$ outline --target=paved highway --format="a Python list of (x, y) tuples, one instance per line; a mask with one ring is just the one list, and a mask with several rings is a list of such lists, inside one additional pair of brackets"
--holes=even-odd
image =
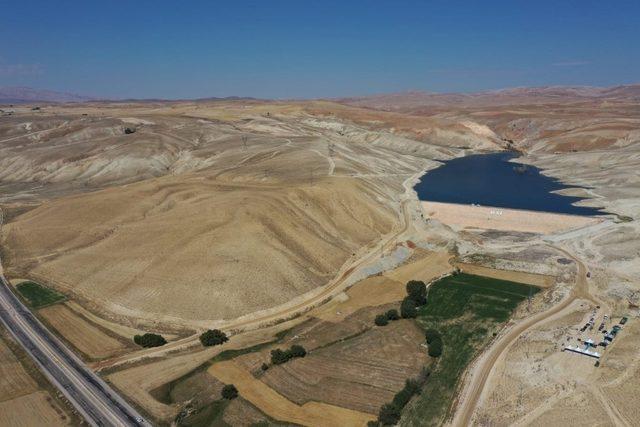
[(151, 424), (143, 419), (140, 414), (127, 403), (96, 374), (87, 368), (82, 361), (54, 336), (42, 324), (22, 303), (12, 292), (5, 278), (0, 273), (0, 321), (33, 359), (51, 382), (64, 394), (91, 426), (151, 426)]

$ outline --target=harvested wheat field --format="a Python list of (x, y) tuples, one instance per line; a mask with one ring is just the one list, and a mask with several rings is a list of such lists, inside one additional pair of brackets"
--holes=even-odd
[(191, 349), (166, 357), (144, 363), (122, 368), (114, 372), (105, 374), (108, 379), (116, 388), (124, 393), (140, 406), (155, 419), (164, 422), (172, 422), (181, 409), (179, 404), (184, 402), (174, 402), (170, 400), (159, 398), (158, 391), (169, 383), (191, 374), (198, 368), (206, 364), (213, 358), (225, 350), (238, 350), (255, 345), (273, 341), (276, 335), (301, 322), (300, 318), (271, 327), (232, 336), (227, 343), (221, 346)]
[(392, 400), (395, 393), (402, 389), (406, 380), (417, 376), (429, 360), (424, 347), (424, 333), (409, 320), (398, 320), (384, 327), (375, 327), (353, 337), (348, 337), (313, 351), (304, 358), (293, 360), (285, 364), (271, 368), (259, 379), (299, 405), (311, 401), (319, 401), (375, 415), (382, 405)]
[(16, 397), (32, 393), (37, 391), (38, 387), (33, 379), (22, 367), (19, 361), (7, 345), (0, 339), (0, 401), (10, 400)]
[(233, 361), (227, 361), (212, 365), (208, 371), (222, 382), (235, 385), (240, 394), (263, 412), (276, 420), (309, 426), (362, 426), (376, 417), (372, 415), (318, 402), (310, 402), (298, 406), (275, 391), (263, 382), (255, 378), (247, 371)]
[(452, 268), (449, 262), (451, 254), (444, 252), (429, 252), (418, 248), (413, 255), (413, 261), (405, 264), (383, 274), (387, 277), (395, 281), (405, 284), (411, 280), (420, 280), (428, 283), (450, 272)]
[(70, 420), (57, 401), (52, 398), (47, 391), (43, 391), (41, 387), (25, 369), (17, 357), (4, 341), (4, 338), (0, 338), (0, 426), (37, 426), (41, 425), (60, 426), (69, 424)]
[(311, 311), (308, 315), (329, 321), (338, 322), (343, 320), (348, 316), (365, 307), (372, 307), (395, 302), (402, 300), (406, 295), (406, 282), (410, 280), (421, 280), (427, 283), (452, 270), (449, 260), (451, 256), (446, 252), (431, 252), (423, 250), (416, 250), (414, 256), (410, 261), (399, 267), (386, 272), (381, 275), (372, 276), (358, 282), (348, 289), (343, 295), (336, 298), (324, 305)]
[(472, 264), (464, 263), (457, 263), (455, 264), (462, 272), (470, 274), (515, 282), (528, 284), (542, 288), (552, 287), (556, 280), (554, 276), (510, 270), (504, 270)]
[(7, 426), (59, 426), (70, 425), (66, 417), (49, 395), (45, 392), (38, 391), (33, 393), (25, 395), (6, 401), (0, 401), (0, 425)]
[(72, 344), (77, 350), (91, 359), (99, 359), (113, 356), (126, 350), (127, 346), (120, 340), (109, 335), (98, 327), (92, 324), (84, 318), (64, 305), (60, 304), (44, 308), (39, 310), (39, 314), (66, 340)]

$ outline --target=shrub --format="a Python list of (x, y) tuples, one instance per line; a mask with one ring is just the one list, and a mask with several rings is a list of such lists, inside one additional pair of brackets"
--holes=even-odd
[(271, 351), (271, 360), (272, 364), (276, 365), (285, 363), (293, 358), (305, 357), (307, 353), (303, 346), (299, 345), (292, 345), (290, 349), (285, 351), (280, 349), (276, 349)]
[(398, 311), (395, 309), (391, 309), (386, 312), (386, 316), (388, 320), (394, 321), (399, 319), (400, 317)]
[(388, 324), (388, 319), (386, 315), (382, 314), (376, 316), (374, 321), (377, 326), (384, 326)]
[(208, 330), (200, 335), (200, 340), (203, 346), (213, 346), (222, 344), (228, 340), (227, 335), (223, 332), (217, 329), (212, 330)]
[(380, 423), (376, 420), (372, 420), (367, 422), (367, 427), (380, 427)]
[(305, 357), (307, 353), (303, 346), (299, 345), (292, 345), (289, 351), (290, 357), (294, 358), (301, 357)]
[(160, 335), (151, 333), (146, 333), (142, 335), (135, 335), (133, 339), (136, 344), (143, 347), (148, 348), (161, 346), (167, 343), (166, 339)]
[(401, 414), (401, 408), (398, 408), (394, 403), (390, 403), (382, 406), (379, 412), (378, 418), (378, 422), (383, 425), (393, 425), (397, 424), (400, 418)]
[(413, 318), (417, 317), (417, 313), (416, 304), (415, 300), (407, 296), (401, 303), (400, 312), (402, 318)]
[(412, 298), (416, 303), (416, 305), (420, 306), (426, 304), (426, 284), (422, 281), (410, 280), (412, 281), (407, 282), (406, 288), (408, 296)]
[(235, 399), (238, 395), (238, 391), (234, 385), (232, 384), (226, 384), (222, 389), (221, 394), (222, 398), (229, 400)]
[(443, 344), (441, 338), (438, 337), (437, 339), (433, 339), (431, 343), (429, 344), (428, 348), (428, 352), (429, 356), (436, 358), (441, 356), (443, 348)]
[(394, 397), (392, 402), (396, 407), (400, 408), (404, 408), (404, 407), (410, 400), (413, 395), (413, 393), (405, 387), (397, 393)]
[(417, 379), (408, 379), (405, 381), (405, 385), (404, 389), (409, 391), (413, 396), (413, 394), (417, 394), (420, 392), (421, 386), (421, 378)]
[(429, 329), (425, 332), (426, 340), (427, 344), (429, 344), (435, 339), (440, 339), (440, 335), (438, 331), (434, 329)]
[(272, 364), (277, 365), (285, 363), (290, 359), (290, 355), (286, 352), (280, 349), (275, 349), (271, 351), (271, 360)]
[(261, 366), (261, 370), (263, 371), (267, 371), (269, 369), (269, 365), (267, 363), (263, 363)]

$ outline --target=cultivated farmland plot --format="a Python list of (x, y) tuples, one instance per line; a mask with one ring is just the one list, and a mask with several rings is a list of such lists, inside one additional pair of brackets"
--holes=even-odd
[(539, 288), (519, 283), (461, 273), (449, 276), (435, 282), (429, 287), (427, 303), (419, 312), (417, 322), (425, 329), (437, 329), (442, 336), (443, 346), (442, 355), (435, 365), (421, 395), (406, 408), (403, 421), (410, 425), (440, 425), (450, 408), (459, 378), (469, 363), (481, 349), (485, 347), (492, 337), (509, 318), (518, 305), (539, 291)]

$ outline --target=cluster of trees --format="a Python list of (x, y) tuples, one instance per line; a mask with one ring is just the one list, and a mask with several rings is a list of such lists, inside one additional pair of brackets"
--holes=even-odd
[(216, 329), (208, 330), (201, 334), (199, 338), (203, 346), (213, 346), (222, 344), (228, 340), (227, 335), (223, 331)]
[(395, 425), (399, 422), (403, 408), (407, 405), (413, 396), (419, 394), (427, 379), (430, 374), (429, 370), (425, 368), (420, 375), (415, 379), (410, 379), (406, 380), (404, 388), (398, 392), (390, 403), (385, 404), (381, 407), (376, 421), (371, 421), (368, 423), (368, 427), (376, 427), (390, 425)]
[(403, 318), (413, 318), (417, 317), (417, 308), (427, 303), (426, 294), (426, 284), (422, 281), (411, 280), (406, 284), (407, 295), (401, 303), (400, 313)]
[(443, 345), (442, 339), (440, 334), (437, 330), (433, 329), (428, 329), (426, 332), (426, 341), (428, 345), (428, 352), (429, 356), (434, 357), (440, 357), (442, 353)]
[(383, 326), (388, 325), (389, 321), (393, 321), (397, 320), (401, 317), (396, 309), (391, 309), (386, 312), (387, 313), (380, 314), (376, 316), (374, 321), (377, 326)]
[(305, 349), (300, 345), (292, 345), (289, 350), (285, 350), (277, 349), (271, 351), (271, 360), (272, 364), (277, 365), (282, 364), (288, 362), (291, 358), (305, 357), (307, 353)]
[(224, 385), (221, 391), (221, 395), (223, 399), (231, 400), (236, 398), (237, 396), (238, 398), (238, 391), (236, 387), (232, 384), (228, 384)]
[(166, 339), (160, 335), (151, 333), (146, 333), (142, 335), (135, 335), (133, 339), (134, 343), (140, 346), (147, 348), (156, 347), (164, 345), (167, 343)]

